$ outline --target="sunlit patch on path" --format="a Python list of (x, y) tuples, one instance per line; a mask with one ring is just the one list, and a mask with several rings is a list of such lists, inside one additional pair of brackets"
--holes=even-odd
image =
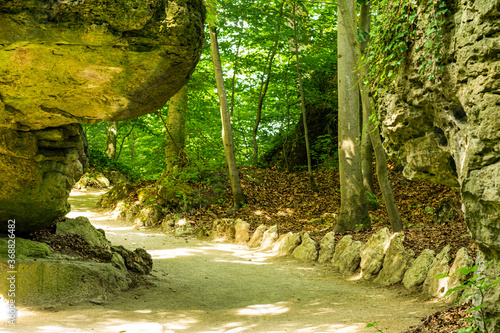
[(418, 323), (420, 318), (435, 311), (435, 304), (426, 304), (416, 296), (403, 296), (398, 288), (380, 289), (369, 284), (346, 281), (338, 277), (329, 267), (298, 262), (290, 258), (277, 258), (268, 252), (256, 251), (240, 245), (172, 237), (156, 230), (134, 229), (123, 221), (110, 219), (110, 214), (94, 209), (99, 192), (90, 190), (85, 193), (72, 194), (73, 217), (87, 214), (96, 227), (104, 229), (108, 238), (115, 244), (130, 248), (143, 247), (152, 255), (154, 262), (150, 285), (136, 288), (105, 301), (61, 306), (53, 304), (34, 309), (21, 308), (17, 324), (14, 329), (3, 323), (0, 327), (0, 332), (142, 332), (162, 333), (169, 332), (334, 332), (356, 333), (375, 332), (365, 325), (376, 320), (388, 332), (399, 332), (410, 326)]

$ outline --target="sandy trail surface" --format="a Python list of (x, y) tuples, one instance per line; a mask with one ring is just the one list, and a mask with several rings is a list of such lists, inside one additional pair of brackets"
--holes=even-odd
[(95, 203), (103, 191), (90, 190), (86, 191), (73, 191), (70, 199), (73, 208), (68, 217), (87, 216), (96, 227), (104, 229), (107, 237), (112, 243), (130, 248), (143, 247), (152, 255), (154, 262), (151, 280), (154, 285), (149, 287), (142, 286), (112, 297), (106, 301), (98, 304), (88, 302), (72, 305), (49, 304), (38, 308), (20, 308), (16, 326), (0, 325), (0, 331), (25, 332), (202, 332), (376, 332), (375, 328), (366, 328), (367, 323), (379, 321), (378, 328), (385, 332), (400, 332), (412, 325), (419, 324), (419, 319), (439, 309), (439, 305), (426, 300), (417, 294), (408, 294), (402, 287), (378, 288), (371, 284), (344, 280), (327, 266), (301, 262), (291, 258), (277, 258), (267, 253), (232, 244), (203, 241), (193, 238), (178, 238), (153, 230), (137, 230), (123, 221), (113, 219), (111, 214), (94, 209)]

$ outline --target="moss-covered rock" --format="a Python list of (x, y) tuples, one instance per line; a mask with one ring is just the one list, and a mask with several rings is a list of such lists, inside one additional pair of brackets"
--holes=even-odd
[(3, 79), (0, 83), (2, 106), (0, 110), (0, 119), (11, 128), (41, 129), (73, 123), (94, 123), (100, 121), (128, 119), (157, 110), (186, 83), (198, 62), (204, 37), (203, 29), (205, 10), (201, 0), (171, 0), (167, 1), (125, 0), (53, 1), (14, 1), (0, 0), (0, 7), (0, 72)]
[(15, 255), (16, 259), (37, 258), (44, 258), (48, 256), (53, 252), (51, 248), (47, 244), (17, 237), (12, 240), (9, 238), (0, 238), (0, 258), (4, 259), (8, 258), (9, 241), (10, 239), (11, 249), (15, 244)]
[(16, 235), (24, 234), (44, 227), (51, 223), (57, 218), (66, 214), (71, 209), (67, 199), (74, 183), (81, 177), (87, 165), (87, 141), (80, 125), (74, 124), (52, 129), (37, 131), (20, 131), (4, 128), (0, 125), (0, 185), (0, 232), (7, 232), (7, 220), (15, 220)]
[(43, 228), (69, 211), (70, 206), (67, 200), (70, 190), (82, 175), (87, 163), (86, 141), (78, 123), (94, 123), (111, 120), (123, 120), (156, 111), (187, 82), (199, 59), (203, 43), (205, 10), (202, 0), (151, 0), (21, 1), (0, 0), (0, 105), (0, 231), (5, 232), (7, 219), (16, 219), (17, 233), (27, 233)]
[[(15, 293), (16, 304), (26, 306), (37, 305), (64, 304), (97, 298), (106, 299), (108, 295), (128, 289), (132, 282), (127, 276), (125, 271), (115, 268), (112, 264), (107, 263), (38, 259), (36, 260), (23, 260), (17, 261), (17, 271), (15, 281), (16, 288)], [(6, 261), (0, 261), (0, 295), (7, 295), (9, 284), (7, 278), (10, 274)]]

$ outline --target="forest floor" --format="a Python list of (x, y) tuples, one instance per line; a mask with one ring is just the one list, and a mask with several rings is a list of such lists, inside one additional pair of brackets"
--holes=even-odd
[[(308, 232), (311, 237), (318, 242), (328, 232), (333, 230), (333, 224), (319, 225), (310, 223), (311, 219), (319, 218), (325, 212), (338, 213), (340, 209), (340, 186), (338, 169), (334, 169), (314, 172), (315, 180), (320, 189), (319, 194), (312, 191), (307, 172), (289, 173), (269, 169), (241, 168), (240, 175), (243, 190), (247, 200), (246, 206), (238, 211), (235, 216), (227, 216), (226, 212), (231, 208), (229, 205), (204, 208), (193, 211), (186, 216), (195, 221), (198, 228), (203, 225), (209, 229), (214, 218), (229, 217), (240, 218), (250, 223), (252, 231), (261, 224), (272, 225), (277, 224), (280, 235), (289, 232)], [(475, 260), (477, 248), (468, 231), (461, 208), (461, 201), (459, 191), (448, 186), (407, 180), (394, 164), (389, 164), (389, 178), (404, 226), (405, 239), (404, 243), (405, 249), (412, 249), (417, 257), (424, 249), (430, 249), (438, 253), (447, 245), (451, 246), (450, 257), (454, 259), (457, 251), (464, 246)], [(437, 312), (422, 319), (422, 322), (407, 333), (432, 332), (438, 333), (455, 332), (460, 328), (467, 326), (466, 319), (470, 317), (465, 306)], [(368, 199), (372, 206), (370, 213), (372, 227), (360, 231), (346, 233), (352, 235), (354, 240), (365, 242), (372, 234), (385, 227), (391, 229), (387, 213), (375, 175), (375, 196)], [(458, 216), (455, 221), (444, 223), (435, 223), (433, 217), (442, 200), (446, 198), (450, 199)], [(334, 237), (339, 241), (345, 234), (339, 234)]]
[[(290, 232), (308, 232), (312, 239), (318, 241), (328, 232), (333, 230), (333, 224), (310, 224), (311, 219), (318, 218), (324, 213), (338, 213), (340, 209), (340, 187), (338, 169), (314, 172), (316, 182), (320, 189), (318, 193), (312, 191), (307, 172), (289, 173), (269, 169), (247, 168), (240, 168), (240, 175), (242, 186), (247, 202), (246, 206), (237, 211), (236, 215), (227, 216), (227, 213), (231, 207), (230, 191), (226, 193), (226, 204), (192, 210), (188, 213), (180, 213), (195, 222), (197, 228), (204, 227), (211, 230), (213, 219), (226, 217), (240, 218), (248, 222), (253, 230), (261, 224), (278, 225), (279, 234)], [(401, 172), (396, 171), (393, 165), (389, 165), (389, 178), (404, 226), (405, 240), (404, 247), (413, 249), (417, 257), (426, 247), (438, 253), (445, 245), (451, 245), (452, 259), (461, 247), (466, 247), (470, 255), (475, 259), (476, 247), (468, 231), (461, 209), (461, 201), (459, 192), (447, 186), (408, 180), (404, 178)], [(353, 239), (365, 242), (372, 234), (385, 227), (391, 228), (385, 206), (375, 177), (375, 197), (368, 200), (377, 207), (369, 212), (371, 219), (371, 227), (362, 231), (352, 232)], [(441, 201), (449, 197), (459, 218), (449, 223), (433, 223), (433, 216)], [(336, 242), (345, 235), (337, 234)]]
[(206, 241), (195, 238), (174, 237), (160, 232), (156, 229), (137, 229), (123, 220), (114, 220), (111, 213), (95, 210), (95, 203), (103, 190), (89, 189), (85, 191), (73, 191), (71, 197), (72, 211), (67, 217), (87, 216), (96, 227), (105, 230), (107, 238), (115, 245), (122, 245), (128, 248), (143, 247), (152, 255), (154, 262), (152, 275), (148, 279), (149, 283), (122, 293), (108, 300), (66, 305), (50, 304), (36, 308), (20, 308), (16, 326), (12, 327), (0, 326), (0, 331), (19, 332), (163, 332), (314, 332), (365, 333), (376, 332), (375, 328), (366, 328), (367, 324), (378, 321), (377, 329), (389, 333), (401, 332), (418, 323), (420, 319), (443, 309), (443, 304), (426, 298), (419, 293), (411, 292), (399, 286), (387, 288), (382, 288), (363, 282), (345, 280), (327, 266), (315, 263), (301, 262), (290, 257), (276, 258), (271, 253), (253, 250), (245, 246)]
[[(290, 259), (274, 259), (237, 247), (223, 247), (194, 239), (186, 240), (157, 234), (153, 231), (134, 230), (124, 222), (108, 220), (84, 200), (80, 203), (78, 197), (73, 197), (73, 214), (79, 215), (90, 213), (89, 219), (99, 221), (96, 226), (107, 230), (108, 238), (115, 243), (131, 247), (141, 245), (154, 254), (156, 275), (162, 292), (167, 292), (169, 302), (181, 302), (173, 307), (179, 310), (183, 302), (202, 309), (224, 307), (226, 312), (216, 312), (229, 320), (228, 309), (247, 304), (243, 311), (258, 311), (264, 318), (263, 326), (249, 320), (239, 327), (242, 331), (248, 329), (257, 332), (283, 331), (310, 332), (350, 332), (373, 332), (376, 330), (363, 328), (367, 323), (381, 319), (379, 326), (383, 332), (396, 332), (417, 333), (422, 332), (451, 333), (466, 325), (467, 307), (430, 310), (428, 301), (399, 287), (379, 290), (377, 296), (366, 293), (374, 288), (368, 284), (353, 283), (348, 285), (327, 268), (320, 265), (298, 263)], [(252, 231), (261, 224), (272, 225), (277, 224), (280, 234), (288, 232), (306, 232), (317, 241), (334, 228), (332, 224), (310, 224), (311, 219), (318, 218), (325, 212), (338, 213), (340, 205), (338, 170), (328, 170), (314, 173), (320, 192), (316, 193), (311, 190), (307, 173), (287, 173), (269, 169), (241, 168), (240, 174), (243, 189), (248, 203), (233, 216), (227, 216), (226, 212), (231, 208), (229, 204), (220, 204), (193, 210), (189, 213), (180, 213), (195, 222), (195, 228), (211, 229), (213, 219), (222, 217), (240, 218), (250, 223)], [(446, 245), (450, 245), (452, 259), (460, 247), (466, 247), (470, 255), (475, 257), (476, 248), (468, 232), (460, 207), (460, 196), (456, 191), (445, 186), (407, 180), (390, 165), (390, 179), (405, 228), (405, 247), (413, 249), (417, 256), (425, 247), (438, 252)], [(335, 284), (340, 283), (342, 290), (363, 285), (362, 290), (353, 291), (353, 295), (366, 294), (362, 297), (374, 298), (375, 302), (368, 310), (383, 304), (395, 312), (394, 316), (383, 313), (364, 313), (361, 318), (357, 306), (362, 306), (369, 300), (348, 296), (354, 304), (343, 302), (343, 319), (332, 318), (334, 304), (320, 297), (322, 287), (327, 295), (336, 295)], [(376, 184), (376, 196), (370, 200), (377, 207), (370, 212), (372, 228), (352, 233), (354, 240), (366, 241), (373, 233), (384, 227), (390, 228), (384, 204)], [(222, 330), (221, 325), (225, 318), (213, 323), (215, 312), (210, 315), (190, 317), (194, 324), (186, 324), (182, 332), (202, 332), (200, 321), (215, 328), (209, 332), (232, 332), (230, 325)], [(444, 223), (433, 223), (433, 213), (444, 198), (450, 198), (459, 216), (455, 221)], [(404, 303), (409, 296), (426, 307), (426, 311), (413, 311), (411, 316), (402, 318), (397, 309), (399, 296)], [(267, 301), (266, 306), (290, 313), (293, 317), (281, 316), (272, 330), (264, 329), (273, 315), (265, 315), (269, 310), (258, 308)], [(199, 271), (207, 280), (226, 281), (236, 289), (243, 289), (245, 296), (216, 284), (199, 287)], [(241, 263), (253, 260), (252, 265), (237, 265), (238, 272), (224, 273), (225, 268), (210, 266), (204, 267), (208, 262)], [(144, 290), (139, 293), (149, 309), (156, 313), (164, 306), (154, 302), (155, 292), (151, 296), (149, 290)], [(175, 289), (185, 289), (187, 299), (169, 299), (180, 294), (171, 291)], [(110, 302), (108, 310), (122, 311), (131, 307), (122, 308), (115, 302)], [(309, 302), (307, 311), (296, 303), (307, 298)], [(305, 320), (317, 311), (328, 315), (315, 317), (312, 322)], [(297, 321), (297, 325), (304, 325), (302, 330), (294, 330), (288, 321)], [(183, 287), (176, 286), (175, 278), (182, 279)], [(148, 237), (146, 242), (132, 242), (143, 237)], [(163, 285), (166, 274), (170, 289)], [(313, 312), (313, 299), (319, 302), (317, 307)], [(136, 302), (123, 296), (123, 302)], [(274, 289), (282, 289), (283, 282), (286, 287), (283, 293)], [(195, 288), (192, 294), (187, 291), (188, 286)], [(254, 256), (259, 256), (260, 264), (255, 263)], [(194, 300), (196, 292), (203, 300)], [(309, 285), (311, 279), (321, 284)], [(208, 294), (207, 287), (217, 289)], [(224, 299), (224, 293), (235, 300)], [(66, 246), (64, 240), (56, 246)], [(305, 280), (293, 280), (299, 275)], [(248, 266), (254, 273), (245, 272)], [(166, 257), (154, 253), (168, 253)], [(180, 250), (180, 255), (169, 255)], [(407, 308), (411, 303), (405, 303), (403, 309)], [(277, 268), (265, 270), (264, 266)], [(222, 268), (222, 275), (215, 275)], [(73, 240), (73, 246), (80, 244)], [(332, 321), (338, 324), (328, 326)], [(124, 235), (118, 230), (126, 230)], [(99, 325), (105, 325), (104, 319)], [(238, 332), (236, 325), (233, 332)], [(339, 234), (337, 240), (344, 236)]]

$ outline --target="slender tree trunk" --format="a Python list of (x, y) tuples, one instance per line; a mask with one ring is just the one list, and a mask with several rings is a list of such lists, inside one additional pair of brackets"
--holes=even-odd
[(297, 69), (301, 99), (301, 103), (303, 119), (304, 131), (306, 150), (308, 165), (309, 178), (311, 187), (313, 191), (318, 192), (320, 191), (314, 179), (312, 170), (308, 134), (306, 113), (305, 106), (305, 101), (302, 83), (300, 68), (299, 56), (299, 52), (298, 47), (299, 49), (298, 41), (296, 23), (296, 19), (295, 12), (296, 6), (294, 2), (293, 7), (293, 24), (294, 30), (295, 50)]
[[(384, 149), (383, 149), (378, 128), (370, 120), (368, 129), (372, 144), (374, 148), (377, 166), (377, 175), (380, 186), (382, 192), (392, 228), (395, 233), (403, 230), (403, 225), (394, 198), (391, 186), (388, 180), (387, 171), (387, 163)], [(362, 66), (357, 66), (356, 79), (358, 83), (359, 90), (361, 93), (363, 108), (363, 115), (368, 116), (372, 114), (370, 99), (368, 93), (368, 89), (363, 82), (363, 78), (366, 77), (366, 69)], [(347, 25), (345, 30), (347, 39), (350, 41), (348, 51), (354, 59), (360, 60), (360, 45), (357, 43), (355, 19), (353, 24)], [(353, 12), (349, 11), (347, 2), (352, 0), (339, 0), (339, 10), (343, 16), (350, 17), (355, 17)]]
[(255, 123), (252, 134), (253, 155), (252, 156), (253, 164), (256, 165), (258, 161), (258, 148), (257, 137), (258, 129), (260, 124), (262, 113), (263, 104), (269, 85), (272, 70), (273, 62), (277, 52), (279, 41), (279, 35), (281, 28), (281, 19), (283, 14), (284, 0), (281, 4), (279, 15), (279, 22), (277, 28), (277, 38), (274, 43), (272, 50), (269, 55), (268, 60), (268, 65), (266, 69), (263, 74), (266, 76), (265, 82), (263, 79), (261, 85), (257, 109), (257, 114)]
[(166, 123), (166, 134), (165, 139), (166, 143), (165, 147), (166, 169), (165, 171), (168, 173), (172, 172), (175, 166), (182, 166), (184, 157), (185, 133), (187, 106), (187, 87), (184, 86), (173, 96), (169, 99), (168, 111)]
[[(361, 151), (361, 161), (363, 177), (363, 182), (365, 187), (365, 191), (370, 192), (372, 195), (374, 192), (373, 169), (373, 148), (368, 130), (368, 125), (369, 119), (365, 116), (363, 114), (362, 104), (360, 104), (360, 110), (362, 122)], [(367, 0), (362, 3), (359, 20), (359, 26), (365, 39), (360, 45), (362, 56), (364, 52), (369, 42), (369, 38), (371, 13), (371, 0)]]
[(241, 41), (241, 36), (238, 40), (237, 49), (235, 57), (235, 61), (234, 66), (232, 81), (231, 96), (231, 100), (230, 115), (232, 119), (234, 112), (234, 104), (235, 86), (236, 76), (238, 67), (239, 53)]
[(136, 123), (134, 122), (133, 122), (130, 130), (126, 135), (122, 137), (122, 139), (119, 150), (118, 151), (118, 155), (117, 153), (116, 159), (119, 159), (120, 156), (123, 148), (125, 139), (131, 134), (134, 128)]
[(284, 77), (285, 93), (286, 109), (286, 133), (284, 141), (282, 151), (283, 149), (283, 155), (285, 166), (285, 168), (290, 172), (287, 158), (287, 154), (285, 152), (286, 146), (288, 142), (288, 138), (290, 130), (290, 107), (288, 91), (288, 73), (291, 57), (287, 63), (287, 65)]
[(228, 105), (226, 91), (224, 85), (224, 81), (218, 45), (216, 28), (210, 26), (210, 32), (211, 50), (215, 74), (220, 105), (222, 125), (222, 136), (226, 159), (228, 166), (233, 198), (233, 208), (228, 213), (234, 214), (236, 210), (240, 208), (245, 202), (245, 198), (242, 190), (237, 167), (233, 142), (232, 132)]
[(129, 144), (131, 156), (132, 165), (132, 169), (135, 169), (136, 166), (135, 161), (135, 150), (134, 146), (135, 140), (135, 136), (133, 130), (130, 133), (129, 140)]
[(118, 126), (118, 122), (116, 121), (110, 121), (109, 124), (107, 131), (107, 145), (106, 152), (107, 156), (111, 159), (116, 159), (116, 148), (117, 144)]
[(339, 102), (338, 121), (339, 163), (341, 204), (338, 221), (335, 227), (335, 232), (343, 232), (368, 227), (370, 223), (366, 202), (361, 165), (360, 133), (359, 91), (356, 87), (356, 75), (355, 70), (356, 60), (351, 53), (346, 31), (354, 24), (350, 21), (351, 13), (356, 13), (356, 0), (345, 0), (347, 15), (339, 10), (338, 17), (338, 90)]

